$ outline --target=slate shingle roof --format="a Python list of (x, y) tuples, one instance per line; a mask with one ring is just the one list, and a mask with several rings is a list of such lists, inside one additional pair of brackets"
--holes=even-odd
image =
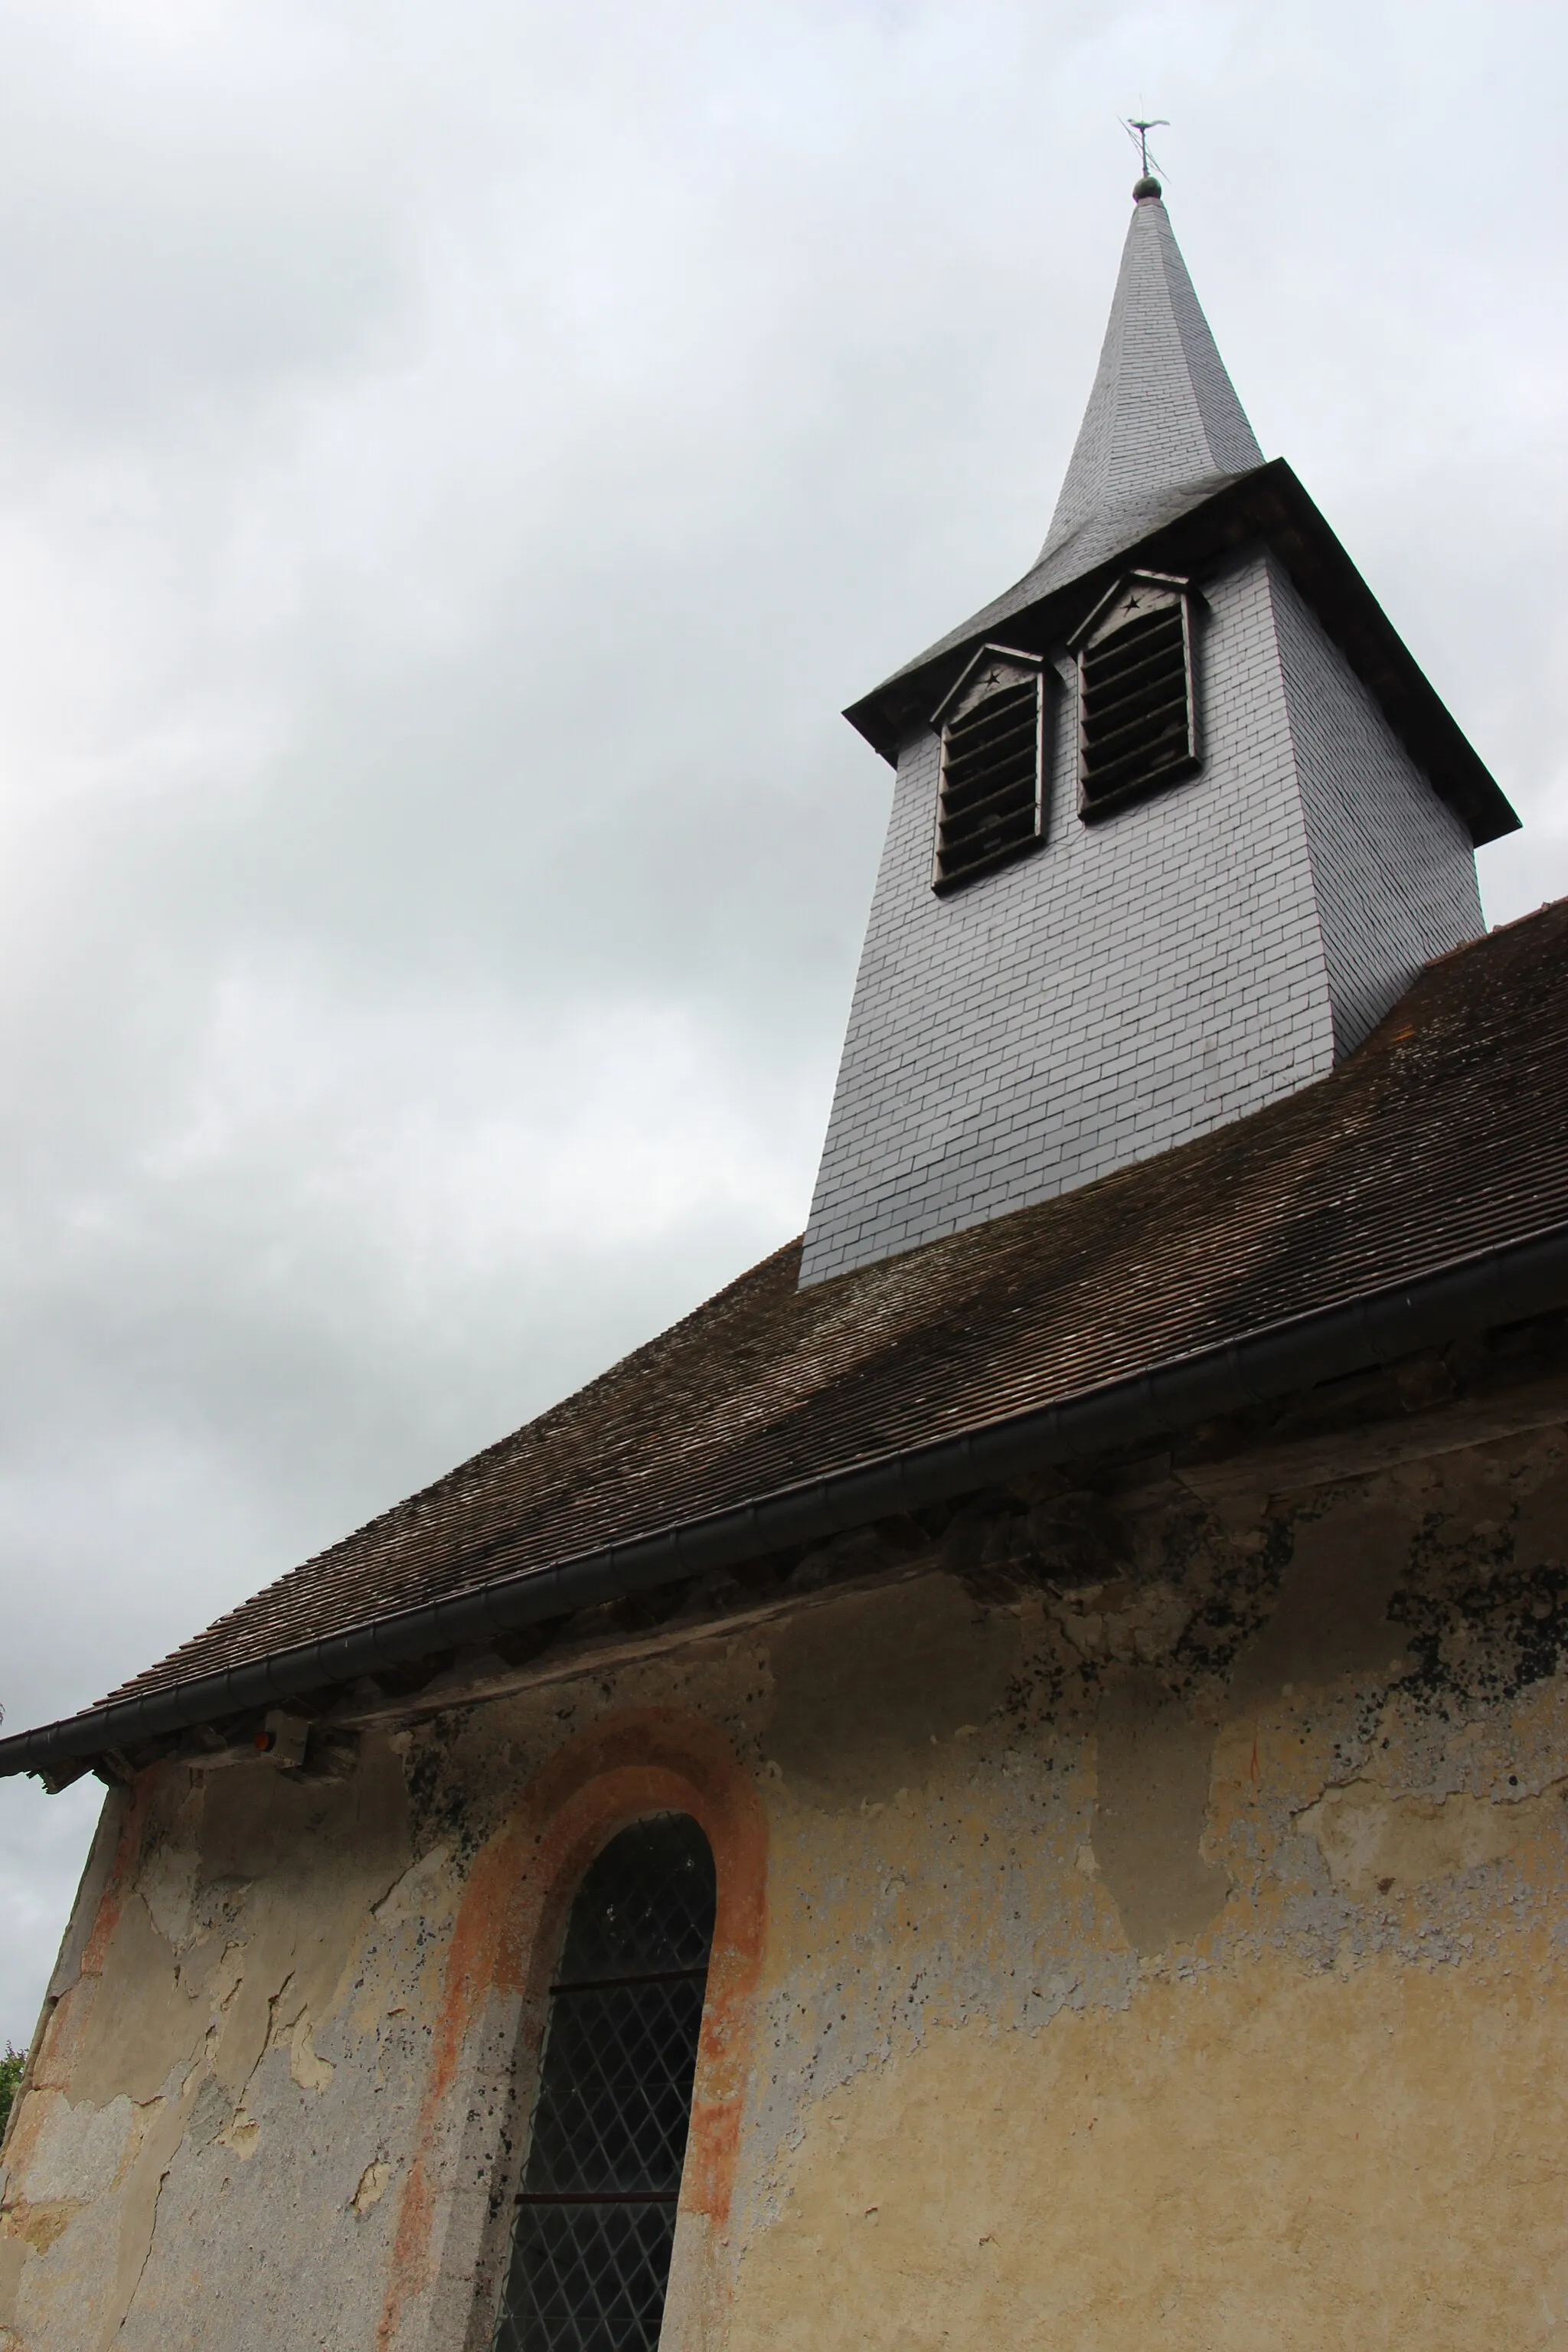
[(1246, 471), (1262, 463), (1262, 453), (1214, 341), (1154, 182), (1141, 182), (1131, 215), (1096, 377), (1041, 555), (1042, 559), (1088, 520), (1172, 485)]
[(564, 1402), (280, 1580), (112, 1696), (156, 1689), (525, 1570), (644, 1534), (1086, 1391), (1568, 1223), (1568, 899), (1436, 961), (1347, 1065), (1284, 1102), (1075, 1192), (807, 1289), (796, 1289), (799, 1243), (792, 1243)]
[(1248, 478), (1248, 475), (1209, 473), (1194, 479), (1155, 486), (1082, 519), (1054, 537), (1028, 572), (971, 617), (904, 664), (864, 701), (871, 703), (899, 681), (919, 677), (945, 656), (993, 634), (1005, 634), (1006, 624), (1062, 591), (1085, 582), (1096, 583), (1088, 595), (1093, 603), (1101, 573), (1110, 563), (1131, 561), (1151, 538), (1194, 514), (1219, 492)]
[(1262, 454), (1214, 342), (1161, 200), (1149, 196), (1134, 203), (1094, 383), (1044, 546), (1028, 573), (980, 612), (893, 674), (906, 677), (1093, 571), (1196, 507), (1221, 488), (1262, 466)]

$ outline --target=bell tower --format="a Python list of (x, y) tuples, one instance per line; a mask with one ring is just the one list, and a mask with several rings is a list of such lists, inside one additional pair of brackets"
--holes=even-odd
[(1240, 1117), (1324, 1075), (1363, 1041), (1426, 963), (1483, 929), (1472, 852), (1518, 820), (1289, 467), (1264, 461), (1197, 301), (1154, 178), (1140, 177), (1095, 382), (1041, 555), (1016, 585), (891, 677), (846, 715), (897, 771), (892, 806), (802, 1260), (807, 1285), (1083, 1185)]

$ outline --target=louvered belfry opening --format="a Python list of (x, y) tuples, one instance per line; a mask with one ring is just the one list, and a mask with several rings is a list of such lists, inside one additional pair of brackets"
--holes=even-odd
[(656, 2352), (663, 2316), (715, 1912), (712, 1853), (695, 1821), (670, 1813), (638, 1822), (614, 1839), (588, 1871), (573, 1906), (562, 1957), (551, 1989), (541, 2079), (494, 2352)]
[(942, 778), (933, 886), (939, 892), (949, 890), (1037, 845), (1042, 835), (1043, 685), (1038, 665), (1015, 656), (985, 659), (982, 672), (958, 698), (942, 726)]
[(1197, 763), (1192, 680), (1190, 612), (1184, 584), (1142, 577), (1124, 585), (1079, 646), (1079, 763), (1081, 814), (1092, 817), (1191, 772)]

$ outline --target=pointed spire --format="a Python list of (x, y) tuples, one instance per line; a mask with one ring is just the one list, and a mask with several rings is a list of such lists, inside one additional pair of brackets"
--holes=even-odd
[(1053, 552), (1086, 522), (1142, 501), (1161, 490), (1250, 468), (1262, 463), (1262, 454), (1234, 390), (1199, 305), (1163, 203), (1159, 181), (1146, 174), (1139, 180), (1099, 370), (1040, 560)]

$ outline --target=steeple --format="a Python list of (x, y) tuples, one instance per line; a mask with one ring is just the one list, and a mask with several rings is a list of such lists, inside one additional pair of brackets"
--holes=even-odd
[(1231, 383), (1194, 289), (1163, 205), (1160, 182), (1146, 174), (1139, 180), (1096, 378), (1039, 562), (1046, 562), (1087, 522), (1142, 509), (1152, 494), (1249, 469), (1262, 463), (1262, 454)]
[(1205, 500), (1222, 484), (1262, 466), (1262, 455), (1197, 299), (1163, 201), (1161, 184), (1146, 173), (1138, 182), (1097, 373), (1045, 542), (1029, 571), (1010, 590), (894, 675), (910, 676), (966, 637), (1005, 622), (1008, 615), (1093, 568)]
[(898, 771), (894, 798), (802, 1261), (809, 1285), (1075, 1189), (1248, 1114), (1325, 1074), (1362, 1043), (1426, 963), (1482, 929), (1472, 849), (1518, 820), (1284, 463), (1265, 464), (1194, 293), (1154, 178), (1140, 178), (1095, 383), (1044, 550), (1023, 579), (852, 707), (849, 719)]

